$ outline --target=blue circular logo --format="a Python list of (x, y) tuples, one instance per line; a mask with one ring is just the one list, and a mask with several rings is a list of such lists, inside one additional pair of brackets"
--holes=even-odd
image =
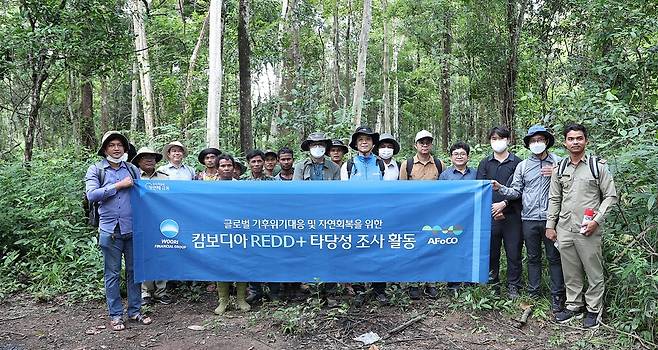
[(165, 219), (160, 225), (160, 230), (162, 234), (168, 238), (173, 238), (178, 234), (179, 230), (179, 226), (177, 222), (173, 220), (169, 219)]

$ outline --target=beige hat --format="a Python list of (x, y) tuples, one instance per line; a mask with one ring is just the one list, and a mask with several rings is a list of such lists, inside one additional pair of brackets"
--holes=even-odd
[(102, 138), (101, 146), (97, 153), (100, 157), (105, 157), (105, 148), (109, 142), (115, 139), (119, 139), (122, 143), (124, 147), (124, 152), (128, 153), (129, 149), (129, 142), (127, 138), (118, 131), (107, 131)]
[(162, 155), (166, 158), (169, 159), (168, 153), (169, 154), (170, 147), (176, 146), (181, 147), (183, 150), (183, 155), (185, 158), (188, 154), (188, 150), (187, 149), (181, 142), (177, 141), (173, 141), (163, 147), (162, 151)]
[(429, 138), (433, 140), (433, 136), (432, 135), (429, 131), (425, 130), (422, 130), (418, 132), (415, 137), (415, 142), (417, 142), (422, 139), (425, 138)]
[(158, 153), (152, 149), (148, 147), (141, 147), (131, 161), (132, 164), (138, 165), (139, 159), (140, 161), (141, 156), (149, 154), (155, 156), (156, 163), (160, 161), (163, 157), (162, 154)]

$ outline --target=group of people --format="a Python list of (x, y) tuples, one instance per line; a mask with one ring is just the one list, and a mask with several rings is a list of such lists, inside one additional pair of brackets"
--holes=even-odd
[[(494, 190), (491, 208), (490, 282), (500, 294), (500, 268), (501, 248), (505, 249), (507, 265), (507, 296), (512, 299), (518, 297), (524, 284), (522, 280), (522, 248), (525, 243), (528, 269), (527, 294), (536, 298), (541, 296), (542, 246), (548, 260), (552, 311), (558, 322), (584, 317), (583, 327), (597, 328), (601, 316), (604, 287), (603, 260), (601, 249), (602, 224), (610, 207), (617, 199), (614, 182), (605, 161), (587, 153), (588, 136), (586, 128), (578, 123), (565, 126), (563, 144), (570, 155), (563, 159), (551, 152), (556, 137), (541, 125), (532, 126), (522, 140), (532, 154), (524, 161), (509, 151), (510, 131), (502, 126), (492, 128), (488, 134), (492, 152), (479, 162), (477, 169), (469, 167), (470, 146), (463, 142), (453, 143), (448, 152), (451, 164), (448, 168), (433, 153), (433, 135), (425, 130), (419, 131), (414, 138), (415, 156), (400, 161), (394, 160), (401, 147), (393, 135), (375, 132), (367, 126), (356, 127), (348, 145), (321, 132), (312, 132), (299, 146), (305, 155), (296, 161), (294, 151), (288, 147), (273, 151), (252, 150), (246, 154), (247, 167), (216, 148), (205, 148), (197, 156), (204, 169), (199, 172), (184, 163), (189, 150), (178, 141), (170, 142), (159, 152), (143, 146), (129, 160), (127, 153), (130, 145), (126, 137), (115, 131), (107, 131), (97, 154), (104, 159), (88, 168), (85, 178), (87, 199), (99, 203), (99, 244), (103, 253), (106, 297), (112, 328), (118, 331), (125, 328), (119, 286), (122, 255), (125, 262), (128, 297), (127, 320), (149, 325), (153, 320), (139, 311), (143, 303), (171, 303), (166, 281), (135, 283), (133, 278), (132, 219), (129, 190), (135, 179), (201, 180), (269, 180), (273, 181), (310, 180), (378, 181), (403, 180), (490, 180)], [(265, 298), (275, 299), (285, 295), (303, 295), (302, 283), (236, 283), (237, 309), (250, 311), (250, 304)], [(367, 288), (365, 282), (345, 286), (354, 293), (353, 304), (360, 305), (371, 295), (380, 303), (387, 303), (386, 283), (378, 282)], [(437, 284), (429, 283), (408, 283), (405, 287), (411, 299), (419, 299), (423, 294), (435, 299), (439, 294)], [(214, 313), (222, 315), (228, 308), (231, 283), (221, 282), (216, 285), (219, 304)], [(337, 284), (325, 283), (320, 290), (329, 305), (336, 304), (331, 295), (337, 291)], [(462, 285), (453, 281), (446, 286), (455, 291)], [(588, 220), (582, 220), (585, 208), (593, 214)], [(156, 164), (164, 158), (168, 162), (156, 169)], [(350, 147), (355, 153), (346, 159)]]

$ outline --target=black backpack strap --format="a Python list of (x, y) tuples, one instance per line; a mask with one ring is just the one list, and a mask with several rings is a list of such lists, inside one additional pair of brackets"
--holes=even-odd
[(138, 171), (137, 167), (131, 163), (125, 162), (126, 165), (130, 174), (133, 179), (133, 180), (138, 179), (138, 174), (137, 176)]
[(353, 158), (349, 158), (346, 165), (347, 173), (348, 180), (350, 177), (351, 179), (351, 172), (353, 168), (354, 165)]
[(588, 163), (590, 170), (591, 173), (595, 180), (599, 180), (600, 175), (599, 170), (598, 164), (598, 159), (595, 155), (591, 155), (589, 158)]
[(414, 164), (413, 158), (408, 158), (406, 161), (407, 180), (411, 180), (412, 178), (413, 162)]
[(376, 158), (376, 162), (379, 167), (382, 177), (382, 178), (384, 177), (385, 169), (385, 165), (382, 159)]
[(558, 177), (562, 177), (569, 163), (569, 157), (565, 157), (567, 158), (563, 158), (558, 164), (558, 171), (557, 173)]
[(99, 181), (99, 187), (102, 187), (104, 182), (105, 176), (105, 170), (103, 166), (102, 167), (102, 162), (99, 162), (95, 164), (97, 176)]
[(440, 159), (436, 158), (433, 159), (438, 173), (437, 176), (437, 181), (440, 176), (443, 170), (443, 167), (441, 162)]

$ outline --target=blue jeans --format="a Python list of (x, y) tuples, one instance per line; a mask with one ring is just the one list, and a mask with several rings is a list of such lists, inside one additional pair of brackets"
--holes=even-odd
[(141, 303), (141, 283), (134, 283), (132, 235), (127, 239), (123, 239), (118, 233), (114, 233), (115, 239), (110, 231), (99, 230), (99, 242), (104, 258), (104, 276), (106, 300), (110, 317), (115, 318), (122, 317), (123, 313), (123, 308), (120, 291), (120, 279), (122, 260), (122, 255), (125, 260), (125, 265), (127, 292), (128, 306), (127, 311), (128, 317), (133, 317), (140, 313)]

